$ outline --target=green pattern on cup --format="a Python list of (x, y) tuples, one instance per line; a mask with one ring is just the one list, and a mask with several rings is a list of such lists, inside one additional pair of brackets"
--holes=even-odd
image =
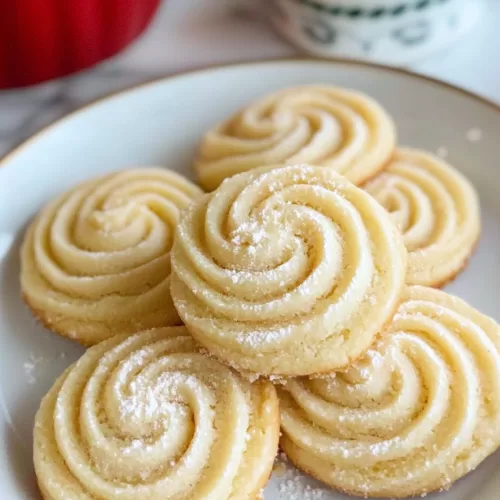
[(406, 13), (413, 11), (420, 11), (436, 5), (448, 2), (450, 0), (420, 0), (416, 2), (407, 2), (391, 7), (386, 7), (364, 8), (360, 6), (355, 6), (351, 7), (330, 5), (313, 0), (299, 0), (300, 4), (314, 9), (320, 12), (324, 12), (334, 16), (347, 17), (354, 19), (369, 18), (373, 19), (391, 17), (398, 17)]

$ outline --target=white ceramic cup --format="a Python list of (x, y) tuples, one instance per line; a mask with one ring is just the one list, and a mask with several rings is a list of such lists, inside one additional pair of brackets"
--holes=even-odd
[(265, 14), (279, 32), (296, 46), (313, 54), (329, 57), (346, 57), (402, 65), (410, 63), (457, 40), (475, 23), (481, 10), (481, 3), (477, 0), (267, 0), (261, 4)]

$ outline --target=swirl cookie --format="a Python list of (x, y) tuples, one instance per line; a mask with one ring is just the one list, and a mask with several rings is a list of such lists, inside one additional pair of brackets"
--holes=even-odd
[(345, 366), (364, 352), (396, 311), (406, 272), (406, 251), (400, 234), (386, 211), (370, 196), (330, 169), (301, 165), (297, 166), (271, 166), (253, 170), (227, 179), (215, 192), (207, 195), (184, 212), (178, 227), (172, 253), (172, 271), (171, 292), (177, 312), (192, 334), (215, 356), (239, 370), (264, 375), (292, 376), (328, 372)]
[(385, 110), (374, 100), (360, 93), (330, 86), (304, 86), (283, 90), (252, 103), (234, 116), (209, 131), (203, 139), (195, 165), (199, 183), (209, 191), (215, 189), (225, 178), (260, 166), (281, 163), (297, 164), (302, 163), (314, 164), (332, 168), (356, 184), (362, 183), (382, 169), (392, 154), (396, 143), (395, 126)]
[(49, 329), (88, 345), (94, 344), (117, 333), (134, 333), (143, 329), (180, 323), (170, 297), (170, 250), (180, 210), (201, 194), (201, 190), (187, 180), (174, 172), (157, 168), (140, 168), (111, 174), (80, 185), (48, 204), (36, 218), (27, 231), (21, 253), (21, 284), (25, 300), (35, 314)]
[(465, 177), (452, 167), (436, 157), (420, 151), (408, 149), (401, 149), (396, 151), (394, 158), (384, 171), (365, 185), (364, 189), (376, 198), (391, 214), (394, 220), (403, 233), (405, 243), (409, 252), (407, 283), (439, 287), (454, 277), (464, 267), (478, 240), (480, 231), (479, 203), (474, 189)]
[(183, 326), (152, 330), (131, 336), (116, 336), (90, 349), (58, 379), (43, 400), (35, 419), (34, 436), (34, 465), (40, 489), (45, 500), (88, 499), (181, 499), (244, 500), (256, 498), (270, 474), (277, 449), (279, 430), (278, 402), (275, 390), (269, 382), (250, 383), (230, 369), (200, 354)]
[(349, 493), (365, 496), (402, 497), (420, 494), (447, 487), (454, 481), (473, 469), (500, 445), (500, 327), (491, 319), (478, 312), (461, 300), (440, 291), (425, 287), (415, 286), (409, 288), (389, 330), (363, 360), (354, 364), (346, 371), (324, 379), (310, 380), (303, 378), (290, 381), (279, 392), (283, 435), (280, 445), (298, 467), (334, 487)]

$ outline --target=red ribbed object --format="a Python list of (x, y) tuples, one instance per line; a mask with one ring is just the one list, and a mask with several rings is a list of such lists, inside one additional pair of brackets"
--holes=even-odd
[(148, 25), (161, 0), (7, 0), (0, 2), (0, 88), (8, 88), (26, 86), (66, 75), (87, 68), (116, 54), (134, 40)]

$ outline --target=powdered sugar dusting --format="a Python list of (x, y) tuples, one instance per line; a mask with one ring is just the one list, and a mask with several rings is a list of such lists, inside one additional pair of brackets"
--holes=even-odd
[(436, 152), (437, 156), (438, 156), (441, 158), (446, 158), (448, 155), (448, 149), (444, 147), (439, 147)]
[(59, 359), (63, 359), (66, 357), (66, 353), (62, 352), (55, 356), (45, 357), (36, 355), (32, 352), (29, 356), (28, 361), (24, 362), (23, 366), (26, 378), (29, 384), (35, 384), (37, 381), (40, 369), (52, 364), (52, 362), (59, 358)]
[(255, 245), (260, 243), (266, 238), (267, 234), (265, 230), (260, 223), (256, 220), (252, 220), (241, 224), (231, 235), (231, 241), (236, 244), (241, 244), (246, 243), (251, 245)]
[(470, 142), (478, 142), (482, 139), (483, 133), (481, 129), (477, 128), (470, 128), (466, 133), (466, 139)]
[[(163, 373), (152, 385), (148, 386), (140, 385), (133, 381), (129, 384), (130, 395), (123, 398), (120, 402), (120, 411), (122, 416), (140, 420), (149, 419), (173, 412), (187, 416), (188, 411), (186, 407), (182, 406), (178, 392), (178, 388), (182, 385), (187, 387), (197, 385), (196, 377), (176, 372)], [(179, 396), (179, 401), (174, 400)]]
[(45, 362), (45, 358), (35, 355), (31, 353), (28, 361), (23, 364), (25, 373), (28, 383), (33, 384), (37, 381), (36, 372), (37, 366)]
[(292, 466), (287, 464), (286, 456), (281, 452), (276, 461), (273, 475), (279, 482), (278, 491), (280, 500), (327, 500), (329, 493), (327, 489), (321, 488), (316, 488), (310, 485), (308, 480), (305, 476)]
[(237, 342), (241, 344), (256, 348), (262, 345), (280, 341), (293, 332), (293, 325), (288, 325), (288, 326), (271, 330), (258, 330), (251, 332), (240, 332), (236, 337)]

